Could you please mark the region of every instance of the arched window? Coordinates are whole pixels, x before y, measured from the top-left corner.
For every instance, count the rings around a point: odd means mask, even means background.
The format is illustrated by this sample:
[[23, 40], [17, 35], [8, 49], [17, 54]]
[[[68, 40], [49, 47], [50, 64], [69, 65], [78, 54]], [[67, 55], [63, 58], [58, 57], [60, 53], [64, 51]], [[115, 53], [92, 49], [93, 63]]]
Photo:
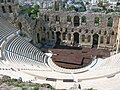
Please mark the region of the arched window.
[[53, 30], [56, 31], [56, 27], [53, 27]]
[[9, 13], [12, 13], [12, 8], [9, 4]]
[[20, 21], [18, 24], [18, 27], [21, 31], [22, 29], [22, 25]]
[[59, 2], [57, 1], [55, 1], [55, 5], [54, 6], [56, 7], [54, 7], [56, 11], [59, 11]]
[[110, 44], [110, 35], [109, 37], [108, 35], [106, 44]]
[[87, 30], [86, 28], [85, 33], [88, 33], [88, 29]]
[[49, 16], [48, 15], [44, 15], [44, 19], [45, 21], [49, 21]]
[[80, 43], [79, 42], [79, 34], [80, 33], [76, 32], [72, 35], [74, 36], [73, 40], [74, 38], [74, 44]]
[[95, 30], [91, 30], [91, 33], [95, 32], [93, 31]]
[[112, 35], [114, 35], [114, 31], [112, 31]]
[[99, 34], [101, 34], [101, 30], [99, 30]]
[[92, 41], [91, 40], [91, 36], [89, 34], [87, 38], [88, 42]]
[[109, 16], [107, 26], [110, 27], [112, 27], [113, 23], [113, 19], [114, 18], [110, 17]]
[[60, 29], [61, 33], [63, 30], [61, 27]]
[[104, 34], [105, 36], [107, 33], [107, 31], [105, 31]]
[[68, 36], [68, 40], [71, 40], [71, 34], [69, 32]]
[[47, 32], [47, 37], [49, 40], [49, 32]]
[[67, 16], [67, 22], [71, 22], [71, 17], [69, 16]]
[[40, 43], [40, 37], [38, 32], [37, 35], [37, 42]]
[[46, 31], [46, 28], [44, 26], [43, 31]]
[[81, 22], [82, 23], [86, 23], [86, 16], [83, 16]]
[[95, 26], [98, 26], [99, 24], [99, 17], [95, 17], [94, 22]]
[[85, 40], [85, 35], [82, 35], [82, 42], [86, 41]]
[[56, 22], [60, 22], [60, 16], [56, 15]]
[[54, 31], [52, 31], [52, 39], [54, 39]]
[[2, 9], [3, 13], [6, 13], [6, 11], [4, 6], [2, 6]]
[[66, 41], [66, 33], [65, 31], [62, 35], [64, 41], [65, 39]]
[[74, 26], [79, 26], [79, 16], [75, 16], [74, 19]]
[[100, 39], [100, 43], [102, 44], [104, 40], [103, 41], [103, 36], [101, 36]]
[[81, 33], [81, 29], [79, 29], [80, 34]]
[[65, 28], [65, 32], [67, 32], [67, 28]]

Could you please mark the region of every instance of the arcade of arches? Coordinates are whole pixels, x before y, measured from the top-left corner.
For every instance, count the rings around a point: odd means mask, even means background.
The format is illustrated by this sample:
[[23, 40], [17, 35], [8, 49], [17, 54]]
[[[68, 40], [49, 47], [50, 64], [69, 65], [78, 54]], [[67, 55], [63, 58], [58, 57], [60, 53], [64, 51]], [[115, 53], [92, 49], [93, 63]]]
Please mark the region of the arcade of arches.
[[[105, 37], [100, 35], [96, 33], [92, 34], [81, 34], [78, 32], [72, 32], [74, 33], [66, 32], [56, 31], [52, 31], [52, 32], [51, 36], [48, 37], [50, 37], [56, 41], [56, 45], [65, 45], [63, 44], [70, 46], [75, 46], [79, 47], [80, 46], [84, 46], [82, 47], [86, 46], [94, 48], [99, 48], [100, 46], [100, 44], [107, 44], [107, 45], [111, 43], [111, 41], [110, 36]], [[61, 43], [64, 42], [64, 44]]]

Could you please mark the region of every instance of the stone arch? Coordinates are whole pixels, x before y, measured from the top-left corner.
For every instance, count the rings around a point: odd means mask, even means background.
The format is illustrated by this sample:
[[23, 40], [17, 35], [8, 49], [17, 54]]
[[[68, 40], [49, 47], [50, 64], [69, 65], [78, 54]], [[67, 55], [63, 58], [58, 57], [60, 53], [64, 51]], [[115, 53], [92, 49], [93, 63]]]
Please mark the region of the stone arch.
[[71, 22], [71, 16], [68, 15], [67, 18], [67, 22]]
[[85, 35], [83, 33], [82, 38], [82, 42], [86, 41], [85, 40]]
[[54, 38], [54, 31], [51, 31], [52, 37], [53, 40]]
[[70, 32], [67, 36], [68, 40], [70, 41], [71, 40], [71, 36]]
[[55, 10], [55, 11], [59, 11], [59, 2], [57, 1], [53, 2], [56, 4], [54, 6]]
[[81, 21], [81, 23], [86, 23], [86, 16], [82, 16]]
[[20, 22], [18, 22], [18, 27], [20, 30], [21, 32], [22, 28], [22, 23]]
[[63, 40], [66, 40], [66, 34], [68, 33], [64, 32], [63, 31], [62, 36]]
[[93, 48], [97, 48], [99, 39], [99, 35], [98, 34], [94, 34], [93, 37], [93, 41], [92, 46]]
[[87, 40], [89, 43], [91, 40], [91, 35], [88, 35]]
[[74, 26], [79, 26], [80, 22], [79, 21], [79, 16], [74, 16]]
[[100, 43], [102, 44], [104, 40], [103, 36], [101, 36], [100, 39]]
[[58, 15], [56, 15], [56, 22], [60, 22], [60, 16]]
[[79, 44], [79, 34], [80, 33], [76, 32], [73, 34], [74, 38], [74, 44]]
[[37, 42], [40, 43], [40, 36], [38, 32], [37, 35]]
[[56, 33], [56, 44], [59, 45], [60, 45], [61, 39], [61, 33], [62, 32], [58, 31]]
[[99, 25], [99, 17], [95, 17], [94, 19], [94, 23], [95, 25]]
[[9, 9], [9, 13], [12, 13], [12, 6], [9, 5], [8, 7]]
[[113, 19], [114, 18], [110, 17], [108, 19], [107, 25], [108, 27], [112, 27], [113, 23]]
[[104, 31], [104, 35], [108, 34], [107, 33], [107, 31]]
[[47, 32], [47, 37], [49, 40], [49, 32]]
[[99, 34], [101, 34], [101, 30], [99, 30]]
[[106, 44], [110, 44], [110, 36], [107, 36]]
[[3, 5], [2, 7], [2, 12], [5, 13], [6, 13], [5, 7]]
[[44, 17], [44, 19], [45, 21], [49, 21], [49, 16], [45, 14]]

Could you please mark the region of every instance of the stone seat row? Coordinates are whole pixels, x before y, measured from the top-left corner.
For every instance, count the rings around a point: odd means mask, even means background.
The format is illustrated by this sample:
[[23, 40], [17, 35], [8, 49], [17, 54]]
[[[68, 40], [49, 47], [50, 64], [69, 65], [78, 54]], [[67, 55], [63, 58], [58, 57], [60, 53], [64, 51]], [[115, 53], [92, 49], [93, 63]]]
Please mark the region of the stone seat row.
[[49, 57], [43, 53], [43, 52], [39, 50], [34, 46], [27, 41], [22, 38], [23, 37], [18, 36], [17, 37], [13, 37], [13, 39], [9, 40], [5, 47], [5, 50], [19, 55], [29, 58], [33, 60], [40, 61], [38, 62], [44, 63], [44, 59], [45, 60]]

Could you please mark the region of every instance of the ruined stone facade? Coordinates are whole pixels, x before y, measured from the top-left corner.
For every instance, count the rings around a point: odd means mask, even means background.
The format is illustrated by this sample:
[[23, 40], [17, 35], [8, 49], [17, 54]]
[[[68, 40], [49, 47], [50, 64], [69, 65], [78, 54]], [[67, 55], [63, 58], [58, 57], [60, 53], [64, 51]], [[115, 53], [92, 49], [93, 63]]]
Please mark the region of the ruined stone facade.
[[4, 17], [14, 19], [15, 16], [17, 15], [18, 5], [19, 4], [17, 0], [0, 0], [0, 15], [2, 15]]
[[[75, 12], [59, 11], [47, 11], [49, 10], [42, 12], [41, 13], [44, 19], [48, 25], [50, 29], [49, 28], [50, 38], [48, 39], [53, 39], [60, 44], [74, 46], [90, 47], [105, 48], [112, 49], [116, 47], [116, 40], [118, 29], [119, 14], [111, 13], [107, 14], [103, 13], [94, 13], [78, 12], [80, 13]], [[47, 16], [47, 21], [46, 19]], [[54, 34], [51, 34], [52, 33]], [[59, 41], [61, 42], [58, 42]]]

